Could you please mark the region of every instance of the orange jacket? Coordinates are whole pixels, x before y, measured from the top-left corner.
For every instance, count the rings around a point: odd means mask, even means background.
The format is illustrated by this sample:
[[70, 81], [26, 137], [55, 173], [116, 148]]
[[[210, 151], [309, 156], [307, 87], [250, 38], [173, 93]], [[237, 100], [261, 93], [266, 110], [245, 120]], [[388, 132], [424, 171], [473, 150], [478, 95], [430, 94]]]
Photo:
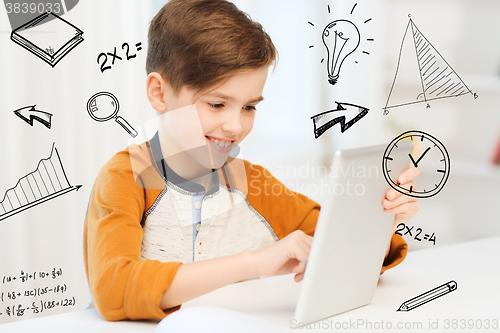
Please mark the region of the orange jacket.
[[[289, 190], [264, 168], [242, 160], [234, 160], [219, 170], [215, 177], [221, 180], [217, 190], [203, 200], [203, 210], [223, 209], [212, 216], [201, 215], [201, 226], [213, 231], [199, 233], [189, 225], [187, 229], [176, 224], [185, 224], [181, 214], [175, 213], [176, 209], [185, 209], [189, 218], [191, 209], [190, 201], [193, 194], [183, 188], [183, 184], [172, 183], [169, 176], [164, 174], [155, 155], [155, 141], [151, 140], [138, 146], [133, 145], [115, 155], [102, 169], [98, 176], [91, 194], [84, 225], [84, 262], [90, 290], [95, 304], [100, 314], [107, 320], [162, 318], [180, 307], [163, 311], [159, 306], [161, 297], [171, 284], [182, 262], [208, 259], [213, 257], [254, 250], [282, 238], [298, 228], [313, 236], [320, 209], [318, 204], [305, 196]], [[400, 235], [393, 235], [390, 252], [384, 263], [382, 272], [399, 264], [407, 253], [407, 244]], [[159, 230], [169, 228], [175, 237], [169, 238], [169, 232], [160, 238], [164, 243], [155, 254], [151, 252], [157, 244], [154, 230]], [[234, 235], [234, 226], [248, 231], [241, 232], [236, 247], [230, 242]], [[194, 239], [204, 241], [203, 252], [196, 250]], [[173, 212], [173, 217], [164, 218], [165, 214]], [[237, 214], [229, 214], [237, 209]], [[256, 236], [260, 243], [255, 243]]]

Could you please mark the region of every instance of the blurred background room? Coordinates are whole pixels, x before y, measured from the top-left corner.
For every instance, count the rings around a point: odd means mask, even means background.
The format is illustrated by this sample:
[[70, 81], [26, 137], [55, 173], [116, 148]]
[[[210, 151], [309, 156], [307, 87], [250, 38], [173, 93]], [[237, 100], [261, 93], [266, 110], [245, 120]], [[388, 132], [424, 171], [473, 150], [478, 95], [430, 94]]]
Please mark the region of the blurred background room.
[[[268, 168], [272, 174], [291, 189], [306, 195], [324, 205], [332, 198], [321, 185], [329, 178], [327, 171], [336, 150], [388, 143], [398, 135], [409, 130], [421, 130], [438, 138], [447, 148], [451, 161], [451, 171], [447, 184], [437, 196], [420, 200], [420, 211], [409, 223], [427, 234], [435, 234], [435, 244], [405, 236], [411, 251], [471, 240], [500, 234], [500, 215], [497, 207], [500, 202], [500, 131], [500, 46], [498, 34], [500, 30], [500, 0], [233, 0], [237, 6], [263, 25], [279, 51], [279, 61], [275, 70], [270, 70], [264, 93], [265, 100], [259, 105], [253, 130], [241, 145], [242, 158]], [[149, 139], [154, 132], [155, 112], [148, 103], [145, 86], [146, 73], [147, 31], [149, 23], [166, 0], [82, 0], [62, 17], [82, 30], [84, 40], [53, 68], [12, 40], [6, 0], [0, 11], [0, 149], [0, 198], [21, 179], [35, 169], [40, 160], [48, 158], [55, 143], [69, 183], [81, 188], [0, 221], [0, 279], [17, 276], [25, 272], [63, 271], [56, 283], [67, 286], [66, 296], [75, 298], [76, 306], [56, 307], [40, 315], [28, 310], [21, 316], [0, 316], [0, 323], [81, 309], [87, 304], [87, 290], [82, 253], [82, 226], [91, 189], [101, 167], [116, 153], [132, 143]], [[401, 68], [391, 100], [411, 100], [422, 87], [421, 79], [405, 75], [403, 60], [397, 65], [409, 18], [452, 68], [470, 90], [462, 96], [429, 101], [430, 108], [422, 102], [384, 111], [397, 69]], [[323, 29], [331, 22], [340, 19], [349, 20], [359, 29], [360, 45], [343, 63], [336, 85], [329, 84], [326, 67], [327, 52], [322, 40]], [[368, 114], [343, 134], [337, 124], [316, 139], [311, 116], [337, 108], [336, 102], [352, 103], [369, 109]], [[119, 113], [140, 133], [135, 140], [114, 121], [96, 122], [87, 114], [86, 105], [91, 96], [102, 91], [113, 93], [119, 101]], [[31, 105], [53, 115], [50, 129], [36, 121], [31, 127], [12, 112]], [[45, 287], [47, 280], [28, 279], [24, 284], [11, 285], [25, 289]], [[8, 298], [0, 303], [0, 312], [21, 302]], [[416, 61], [415, 55], [403, 58], [405, 63]], [[128, 44], [131, 57], [127, 57], [124, 42]], [[414, 43], [413, 36], [407, 36], [404, 41]], [[420, 180], [430, 176], [423, 169]]]

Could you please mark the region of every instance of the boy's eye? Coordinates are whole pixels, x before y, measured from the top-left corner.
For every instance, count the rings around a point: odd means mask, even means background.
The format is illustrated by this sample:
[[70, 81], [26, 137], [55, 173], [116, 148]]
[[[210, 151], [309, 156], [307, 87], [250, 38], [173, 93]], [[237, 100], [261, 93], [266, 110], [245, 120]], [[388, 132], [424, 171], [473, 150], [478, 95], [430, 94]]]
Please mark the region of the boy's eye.
[[223, 105], [225, 104], [219, 103], [209, 103], [210, 107], [211, 107], [215, 109], [219, 109], [225, 106]]
[[249, 105], [242, 108], [245, 110], [248, 111], [256, 111], [256, 107], [251, 105]]

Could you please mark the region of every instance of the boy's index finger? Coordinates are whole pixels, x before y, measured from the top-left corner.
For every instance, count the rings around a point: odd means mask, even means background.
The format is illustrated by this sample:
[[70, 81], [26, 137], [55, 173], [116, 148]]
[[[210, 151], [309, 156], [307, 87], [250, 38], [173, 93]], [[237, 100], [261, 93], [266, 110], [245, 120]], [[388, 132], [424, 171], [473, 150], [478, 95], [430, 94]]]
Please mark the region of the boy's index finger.
[[405, 184], [419, 176], [420, 172], [418, 168], [412, 167], [411, 167], [404, 171], [398, 178], [398, 182], [401, 184]]

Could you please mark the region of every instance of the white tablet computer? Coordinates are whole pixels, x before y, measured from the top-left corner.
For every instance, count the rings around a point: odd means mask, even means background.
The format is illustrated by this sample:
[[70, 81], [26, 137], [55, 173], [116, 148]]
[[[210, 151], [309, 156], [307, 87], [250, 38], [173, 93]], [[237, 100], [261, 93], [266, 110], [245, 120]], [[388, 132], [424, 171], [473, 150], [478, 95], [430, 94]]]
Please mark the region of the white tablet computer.
[[[333, 193], [329, 204], [322, 207], [319, 217], [294, 317], [298, 323], [303, 325], [363, 306], [371, 302], [378, 281], [386, 250], [392, 235], [394, 216], [383, 212], [382, 202], [389, 186], [384, 177], [382, 169], [382, 160], [386, 145], [383, 145], [336, 152], [329, 174], [335, 178], [330, 177]], [[413, 140], [399, 144], [399, 148], [394, 151], [391, 172], [400, 174], [409, 167], [410, 160], [407, 155], [413, 151]], [[402, 162], [397, 167], [397, 161]]]

